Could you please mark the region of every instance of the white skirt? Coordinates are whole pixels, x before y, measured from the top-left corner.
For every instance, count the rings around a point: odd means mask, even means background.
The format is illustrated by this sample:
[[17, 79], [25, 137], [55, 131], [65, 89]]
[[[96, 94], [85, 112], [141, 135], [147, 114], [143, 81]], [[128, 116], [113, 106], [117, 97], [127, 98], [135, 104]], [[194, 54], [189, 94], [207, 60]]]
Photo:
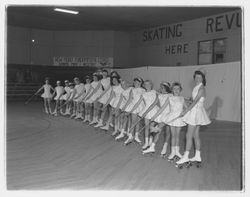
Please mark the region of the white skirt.
[[111, 88], [97, 101], [105, 105], [107, 102], [110, 96], [111, 92]]
[[[144, 111], [145, 105], [142, 101], [139, 106], [138, 105], [137, 110], [136, 108], [133, 112], [133, 114], [139, 114], [143, 109]], [[127, 107], [125, 110], [126, 112], [130, 112], [133, 108], [137, 102], [131, 102]]]
[[[167, 116], [162, 117], [161, 121], [166, 124], [172, 126], [178, 127], [182, 127], [186, 125], [186, 124], [182, 119], [181, 117], [177, 119], [174, 118], [177, 118], [180, 114], [180, 112], [171, 112], [166, 115]], [[173, 120], [175, 121], [172, 121]]]
[[52, 98], [52, 94], [50, 93], [48, 94], [44, 93], [40, 96], [43, 98]]
[[67, 100], [68, 99], [70, 94], [65, 94], [61, 96], [60, 100]]
[[184, 122], [190, 125], [194, 125], [192, 126], [199, 125], [207, 125], [211, 123], [211, 122], [208, 116], [204, 107], [202, 106], [194, 106], [190, 111], [186, 113], [186, 115], [182, 118]]
[[92, 98], [90, 98], [84, 102], [88, 103], [92, 103], [102, 94], [102, 90], [98, 90], [95, 94], [90, 97]]
[[145, 117], [145, 118], [150, 120], [157, 112], [159, 109], [158, 105], [157, 107], [156, 105]]
[[120, 98], [121, 97], [116, 97], [112, 99], [110, 103], [110, 105], [114, 108], [116, 108], [119, 102]]
[[60, 98], [60, 99], [59, 98], [59, 95], [56, 95], [56, 97], [54, 97], [54, 101], [55, 100], [62, 100], [63, 94]]

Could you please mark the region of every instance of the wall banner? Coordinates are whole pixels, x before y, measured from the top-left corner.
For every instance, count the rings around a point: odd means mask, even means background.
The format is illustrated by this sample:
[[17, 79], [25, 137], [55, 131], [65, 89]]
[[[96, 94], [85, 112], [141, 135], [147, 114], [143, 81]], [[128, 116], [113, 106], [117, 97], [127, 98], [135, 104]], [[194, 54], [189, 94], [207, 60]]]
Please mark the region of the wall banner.
[[99, 67], [113, 67], [113, 57], [53, 57], [53, 65], [56, 66], [80, 66]]

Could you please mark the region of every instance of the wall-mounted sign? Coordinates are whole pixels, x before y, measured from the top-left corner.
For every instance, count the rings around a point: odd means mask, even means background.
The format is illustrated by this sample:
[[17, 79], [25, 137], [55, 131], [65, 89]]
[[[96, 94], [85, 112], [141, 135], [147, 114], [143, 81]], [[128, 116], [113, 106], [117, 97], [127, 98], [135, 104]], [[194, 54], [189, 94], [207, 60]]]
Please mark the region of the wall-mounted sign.
[[58, 66], [82, 66], [99, 67], [113, 67], [113, 57], [54, 57], [53, 60], [53, 65]]

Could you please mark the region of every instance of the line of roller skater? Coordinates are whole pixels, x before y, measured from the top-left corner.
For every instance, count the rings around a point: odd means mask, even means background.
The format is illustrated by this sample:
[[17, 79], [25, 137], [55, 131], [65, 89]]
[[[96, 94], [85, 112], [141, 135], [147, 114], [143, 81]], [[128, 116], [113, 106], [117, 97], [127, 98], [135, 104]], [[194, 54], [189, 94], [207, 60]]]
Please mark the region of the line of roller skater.
[[[204, 107], [206, 79], [206, 72], [203, 68], [194, 72], [193, 78], [194, 82], [194, 87], [190, 99], [186, 99], [181, 95], [182, 87], [178, 81], [171, 84], [167, 82], [161, 82], [159, 91], [154, 90], [152, 81], [143, 79], [139, 77], [134, 78], [131, 84], [127, 81], [123, 80], [116, 71], [111, 72], [109, 76], [108, 70], [104, 70], [93, 73], [92, 77], [88, 76], [85, 77], [85, 83], [81, 83], [80, 78], [74, 78], [73, 84], [67, 80], [64, 81], [65, 87], [62, 86], [60, 81], [57, 81], [55, 89], [50, 85], [47, 77], [44, 84], [35, 94], [37, 95], [42, 90], [45, 92], [41, 95], [44, 99], [44, 107], [47, 114], [67, 116], [76, 120], [81, 120], [86, 124], [92, 125], [94, 127], [107, 132], [113, 127], [112, 135], [116, 141], [122, 141], [124, 145], [128, 145], [133, 142], [137, 143], [142, 146], [142, 154], [151, 154], [155, 153], [155, 146], [159, 139], [161, 133], [164, 133], [164, 143], [161, 152], [161, 156], [174, 164], [177, 168], [189, 167], [193, 165], [200, 167], [202, 162], [200, 148], [200, 141], [199, 132], [202, 125], [211, 124]], [[185, 152], [180, 154], [179, 138], [180, 130], [187, 125]], [[190, 158], [189, 153], [194, 142], [195, 148], [195, 153], [194, 157]], [[51, 102], [52, 98], [56, 102], [54, 111], [51, 110]], [[168, 144], [171, 144], [171, 152], [167, 157], [167, 152]], [[140, 138], [144, 132], [144, 137], [143, 144]]]

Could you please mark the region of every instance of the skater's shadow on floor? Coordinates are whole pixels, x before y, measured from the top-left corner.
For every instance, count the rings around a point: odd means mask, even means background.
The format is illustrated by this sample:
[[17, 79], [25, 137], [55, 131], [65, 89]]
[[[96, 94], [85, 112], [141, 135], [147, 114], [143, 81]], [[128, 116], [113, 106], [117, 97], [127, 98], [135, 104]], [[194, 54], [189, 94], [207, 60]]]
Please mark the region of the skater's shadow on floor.
[[207, 108], [206, 107], [207, 114], [208, 112], [209, 117], [211, 120], [215, 120], [217, 118], [218, 114], [219, 107], [220, 109], [223, 105], [223, 101], [220, 97], [216, 96], [213, 101], [211, 105]]

